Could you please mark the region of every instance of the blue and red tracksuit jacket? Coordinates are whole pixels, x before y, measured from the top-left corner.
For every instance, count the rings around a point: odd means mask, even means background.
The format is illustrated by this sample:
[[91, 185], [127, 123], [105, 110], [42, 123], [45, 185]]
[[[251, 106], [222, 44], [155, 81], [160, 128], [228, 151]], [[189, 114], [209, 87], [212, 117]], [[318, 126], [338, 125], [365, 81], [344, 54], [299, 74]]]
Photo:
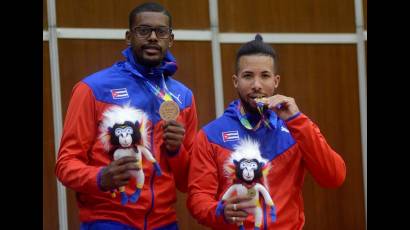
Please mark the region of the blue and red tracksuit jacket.
[[[259, 141], [262, 156], [270, 161], [271, 168], [267, 176], [269, 192], [275, 204], [277, 219], [272, 223], [270, 217], [270, 210], [261, 199], [263, 213], [263, 220], [261, 229], [273, 229], [277, 230], [302, 229], [305, 221], [302, 194], [302, 188], [306, 169], [310, 172], [318, 183], [324, 187], [334, 188], [339, 186], [344, 182], [346, 171], [344, 160], [327, 144], [319, 129], [308, 117], [301, 113], [297, 114], [285, 121], [281, 120], [274, 112], [268, 111], [267, 115], [271, 128], [262, 125], [254, 131], [248, 130], [241, 125], [238, 116], [238, 99], [230, 104], [222, 116], [208, 124], [198, 132], [191, 159], [188, 189], [188, 196], [187, 205], [192, 215], [202, 224], [215, 229], [238, 229], [238, 227], [225, 221], [223, 215], [217, 216], [216, 211], [217, 205], [224, 193], [232, 183], [225, 175], [223, 166], [233, 149], [240, 139], [248, 137]], [[254, 225], [253, 215], [249, 215], [244, 224], [246, 229], [253, 229]]]
[[[145, 68], [136, 62], [130, 48], [123, 51], [126, 61], [121, 61], [108, 68], [87, 77], [75, 85], [65, 119], [64, 126], [55, 172], [59, 180], [67, 187], [75, 191], [79, 210], [80, 222], [87, 223], [104, 220], [116, 222], [138, 229], [168, 229], [175, 228], [176, 222], [176, 212], [172, 205], [176, 202], [176, 188], [183, 192], [187, 192], [187, 181], [189, 160], [194, 141], [192, 137], [196, 134], [197, 120], [195, 102], [192, 92], [185, 86], [171, 77], [176, 70], [176, 61], [168, 51], [160, 68], [150, 69]], [[99, 125], [102, 119], [103, 112], [112, 105], [123, 105], [127, 103], [146, 112], [149, 117], [149, 126], [151, 130], [151, 151], [161, 167], [162, 175], [156, 176], [153, 166], [148, 160], [143, 160], [143, 169], [145, 176], [145, 182], [139, 199], [135, 204], [129, 203], [123, 207], [120, 203], [120, 195], [113, 199], [109, 192], [101, 191], [97, 182], [97, 177], [100, 170], [111, 162], [112, 158], [104, 151], [102, 143], [99, 139]], [[163, 146], [163, 138], [162, 121], [158, 112], [161, 101], [152, 93], [144, 82], [148, 79], [154, 84], [161, 86], [163, 73], [167, 87], [178, 99], [177, 103], [181, 109], [177, 120], [185, 126], [185, 138], [177, 153], [168, 153]], [[126, 193], [130, 196], [135, 190], [135, 178], [126, 187]]]

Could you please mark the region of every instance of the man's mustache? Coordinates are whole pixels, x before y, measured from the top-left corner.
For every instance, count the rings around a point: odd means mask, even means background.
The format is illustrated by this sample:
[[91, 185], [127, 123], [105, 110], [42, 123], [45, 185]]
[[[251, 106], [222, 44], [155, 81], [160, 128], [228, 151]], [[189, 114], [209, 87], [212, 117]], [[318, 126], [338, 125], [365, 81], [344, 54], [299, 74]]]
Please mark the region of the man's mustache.
[[142, 49], [156, 49], [160, 51], [161, 51], [161, 47], [157, 45], [144, 45], [143, 44]]

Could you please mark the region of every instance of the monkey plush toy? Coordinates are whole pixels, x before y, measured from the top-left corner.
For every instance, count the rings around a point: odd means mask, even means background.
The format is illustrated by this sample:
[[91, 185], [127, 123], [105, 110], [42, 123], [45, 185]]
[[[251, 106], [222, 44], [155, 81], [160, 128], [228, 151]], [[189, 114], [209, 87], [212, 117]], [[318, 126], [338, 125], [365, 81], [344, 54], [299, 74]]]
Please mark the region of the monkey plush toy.
[[[141, 110], [127, 106], [113, 106], [103, 113], [103, 119], [100, 126], [101, 135], [99, 137], [107, 153], [112, 154], [113, 160], [117, 160], [126, 156], [132, 156], [138, 158], [137, 165], [139, 166], [139, 170], [130, 171], [136, 180], [136, 191], [131, 195], [130, 200], [133, 204], [137, 201], [140, 195], [144, 182], [144, 174], [142, 164], [142, 155], [155, 166], [154, 167], [158, 176], [161, 176], [161, 170], [159, 165], [150, 151], [150, 144], [148, 140], [149, 132], [147, 125], [148, 115]], [[123, 186], [119, 188], [121, 196], [121, 204], [124, 205], [128, 202], [128, 197], [125, 192], [125, 187]], [[115, 197], [115, 192], [112, 190], [112, 196]]]
[[[262, 195], [266, 205], [270, 207], [270, 215], [273, 222], [276, 220], [276, 212], [274, 203], [268, 191], [260, 182], [261, 177], [264, 176], [264, 182], [267, 183], [266, 176], [269, 170], [269, 166], [266, 159], [262, 158], [259, 148], [259, 143], [256, 141], [249, 138], [241, 139], [238, 145], [234, 147], [234, 150], [224, 165], [224, 169], [226, 176], [233, 180], [233, 183], [224, 194], [218, 204], [216, 211], [216, 215], [218, 216], [222, 214], [224, 207], [224, 201], [236, 194], [236, 196], [242, 196], [247, 195], [253, 197], [249, 202], [256, 205], [257, 207], [243, 210], [253, 215], [255, 220], [255, 230], [259, 230], [262, 222], [263, 214], [260, 202], [259, 195], [260, 193]], [[243, 230], [244, 226], [243, 223], [239, 225], [239, 229]]]

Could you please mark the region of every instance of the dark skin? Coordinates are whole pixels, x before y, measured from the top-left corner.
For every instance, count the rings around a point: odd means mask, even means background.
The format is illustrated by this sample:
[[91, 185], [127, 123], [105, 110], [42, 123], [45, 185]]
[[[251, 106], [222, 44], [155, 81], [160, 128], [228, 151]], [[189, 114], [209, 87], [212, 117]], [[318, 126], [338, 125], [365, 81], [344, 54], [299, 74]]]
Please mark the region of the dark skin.
[[[172, 46], [174, 36], [172, 33], [168, 39], [159, 39], [153, 30], [147, 38], [140, 38], [136, 36], [132, 30], [136, 26], [149, 26], [154, 27], [165, 26], [169, 26], [169, 17], [160, 12], [141, 12], [135, 16], [134, 22], [130, 26], [131, 30], [126, 32], [126, 43], [131, 46], [136, 60], [146, 66], [152, 67], [156, 67], [160, 65], [168, 49]], [[102, 171], [101, 178], [101, 188], [105, 191], [127, 185], [131, 177], [129, 170], [138, 170], [137, 161], [134, 157], [125, 157], [112, 162]], [[163, 128], [163, 140], [166, 151], [173, 153], [178, 151], [182, 143], [185, 133], [185, 129], [183, 125], [176, 121], [173, 120], [169, 121], [164, 121]]]
[[245, 203], [253, 198], [252, 197], [246, 196], [236, 196], [230, 198], [225, 201], [224, 215], [227, 222], [232, 223], [239, 224], [246, 220], [248, 214], [245, 210], [249, 208], [254, 208], [257, 206], [254, 204]]
[[180, 146], [181, 145], [184, 138], [185, 130], [184, 126], [180, 123], [174, 120], [169, 120], [171, 121], [165, 121], [163, 127], [163, 138], [164, 144], [166, 148], [168, 151], [173, 153], [179, 150]]
[[100, 185], [102, 190], [105, 191], [111, 190], [119, 187], [127, 185], [132, 176], [129, 170], [138, 170], [137, 163], [137, 158], [128, 156], [111, 162], [106, 168], [103, 169], [101, 176], [101, 183]]

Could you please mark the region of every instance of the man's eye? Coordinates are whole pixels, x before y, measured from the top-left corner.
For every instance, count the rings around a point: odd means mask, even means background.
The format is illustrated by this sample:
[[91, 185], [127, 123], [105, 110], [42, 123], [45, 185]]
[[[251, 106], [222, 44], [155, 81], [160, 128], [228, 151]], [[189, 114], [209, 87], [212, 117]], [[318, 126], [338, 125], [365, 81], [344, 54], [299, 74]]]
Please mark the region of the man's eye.
[[168, 31], [164, 28], [158, 28], [157, 32], [162, 35], [165, 35], [167, 32]]
[[141, 33], [145, 34], [149, 33], [150, 29], [148, 28], [141, 28], [140, 31]]

